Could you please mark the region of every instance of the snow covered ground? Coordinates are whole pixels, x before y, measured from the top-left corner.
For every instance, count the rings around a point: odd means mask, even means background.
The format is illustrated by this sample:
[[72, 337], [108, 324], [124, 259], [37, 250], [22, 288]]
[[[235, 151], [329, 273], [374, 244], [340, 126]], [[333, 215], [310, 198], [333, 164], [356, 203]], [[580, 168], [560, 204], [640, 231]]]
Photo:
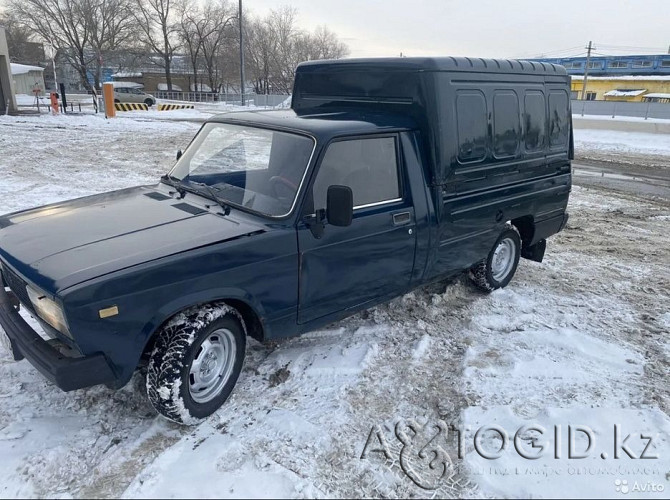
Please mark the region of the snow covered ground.
[[[100, 386], [65, 394], [47, 383], [27, 362], [14, 363], [0, 353], [0, 496], [109, 497], [326, 497], [489, 496], [667, 498], [670, 489], [669, 298], [670, 203], [664, 201], [574, 187], [570, 204], [571, 219], [565, 231], [551, 239], [544, 264], [522, 261], [516, 276], [508, 288], [483, 296], [464, 277], [422, 288], [386, 304], [297, 339], [248, 346], [247, 363], [232, 397], [222, 409], [197, 428], [178, 427], [155, 415], [144, 395], [142, 374], [138, 373], [127, 387], [115, 392]], [[138, 114], [107, 121], [98, 117], [0, 117], [0, 213], [60, 200], [155, 181], [173, 162], [176, 150], [185, 146], [200, 125], [186, 121], [160, 121]], [[618, 154], [607, 138], [577, 130], [577, 150]], [[659, 156], [668, 155], [669, 147], [651, 145], [623, 133], [613, 144], [628, 144], [628, 156], [660, 148]], [[422, 447], [447, 453], [452, 465], [443, 477], [441, 468], [428, 466], [434, 455], [419, 456]], [[614, 425], [618, 425], [633, 456], [659, 456], [631, 459], [618, 447], [619, 459], [614, 459]], [[570, 436], [577, 454], [586, 450], [588, 429], [594, 442], [588, 458], [569, 458]], [[525, 425], [546, 431], [523, 429], [517, 435], [520, 450], [539, 459], [523, 459], [515, 449], [515, 433]], [[498, 453], [502, 434], [507, 435], [505, 449]], [[418, 482], [437, 489], [425, 490], [410, 479], [411, 474]], [[653, 443], [645, 452], [643, 435]], [[446, 455], [437, 453], [436, 467]], [[403, 434], [410, 424], [417, 432]]]
[[670, 154], [670, 134], [661, 134], [615, 131], [609, 130], [575, 129], [575, 147], [577, 152], [598, 152], [610, 155], [652, 155], [665, 157], [666, 161]]
[[582, 120], [593, 120], [615, 122], [623, 121], [624, 122], [640, 122], [665, 124], [670, 123], [670, 119], [656, 118], [648, 118], [633, 116], [629, 116], [615, 115], [614, 118], [611, 114], [605, 115], [581, 114], [575, 110], [573, 110], [573, 121]]

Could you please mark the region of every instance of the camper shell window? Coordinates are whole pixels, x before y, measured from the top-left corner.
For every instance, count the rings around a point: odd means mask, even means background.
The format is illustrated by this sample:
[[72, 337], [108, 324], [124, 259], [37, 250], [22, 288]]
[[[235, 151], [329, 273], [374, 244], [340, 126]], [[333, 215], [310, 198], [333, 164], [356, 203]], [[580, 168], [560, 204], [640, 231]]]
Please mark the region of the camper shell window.
[[525, 147], [527, 151], [535, 151], [543, 149], [545, 140], [546, 106], [544, 95], [541, 91], [528, 91], [525, 96], [524, 101], [524, 137]]
[[486, 100], [483, 94], [477, 91], [459, 91], [456, 100], [456, 106], [458, 137], [458, 158], [461, 163], [481, 161], [486, 157], [487, 151], [487, 117]]
[[519, 111], [519, 101], [515, 92], [506, 90], [495, 92], [493, 102], [494, 128], [494, 135], [493, 139], [494, 149], [494, 155], [498, 158], [515, 156], [518, 150], [520, 134]]
[[566, 92], [550, 92], [548, 101], [549, 107], [550, 139], [550, 147], [564, 146], [567, 142], [569, 135], [568, 98]]

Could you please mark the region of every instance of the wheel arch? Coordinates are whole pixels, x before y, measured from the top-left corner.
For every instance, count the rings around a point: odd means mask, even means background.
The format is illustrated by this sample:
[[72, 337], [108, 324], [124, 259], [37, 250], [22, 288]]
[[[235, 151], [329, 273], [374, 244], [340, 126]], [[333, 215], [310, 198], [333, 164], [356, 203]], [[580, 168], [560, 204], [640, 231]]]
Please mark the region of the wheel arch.
[[180, 297], [160, 308], [154, 316], [147, 324], [140, 335], [138, 342], [142, 344], [142, 356], [150, 351], [157, 336], [165, 323], [177, 314], [187, 309], [217, 302], [224, 302], [238, 312], [244, 321], [247, 335], [261, 342], [265, 339], [265, 330], [263, 321], [264, 311], [261, 305], [250, 295], [240, 290], [228, 289], [223, 291], [219, 290], [200, 293], [184, 297]]
[[534, 238], [535, 232], [535, 223], [533, 215], [527, 215], [525, 216], [519, 217], [510, 221], [513, 226], [517, 228], [521, 239], [522, 248], [530, 245]]

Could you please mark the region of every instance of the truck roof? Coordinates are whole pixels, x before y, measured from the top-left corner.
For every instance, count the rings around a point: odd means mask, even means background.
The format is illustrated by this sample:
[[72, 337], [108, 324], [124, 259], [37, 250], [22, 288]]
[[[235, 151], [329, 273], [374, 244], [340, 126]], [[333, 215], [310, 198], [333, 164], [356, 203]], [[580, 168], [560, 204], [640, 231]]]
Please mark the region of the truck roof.
[[[360, 113], [373, 111], [406, 116], [414, 120], [426, 144], [429, 159], [431, 181], [437, 184], [446, 184], [455, 157], [453, 153], [455, 100], [456, 93], [475, 89], [490, 96], [504, 88], [517, 94], [530, 88], [541, 89], [545, 92], [559, 92], [567, 103], [565, 110], [569, 109], [570, 79], [564, 67], [554, 64], [530, 61], [474, 58], [470, 57], [424, 57], [420, 58], [369, 58], [306, 62], [299, 65], [296, 71], [291, 108], [301, 115], [334, 112], [344, 109], [357, 109]], [[488, 121], [493, 116], [488, 109]]]
[[338, 60], [327, 60], [304, 62], [298, 66], [299, 70], [305, 73], [316, 70], [329, 70], [360, 71], [377, 69], [407, 71], [439, 71], [464, 72], [526, 74], [534, 74], [567, 75], [566, 69], [562, 66], [549, 63], [511, 59], [490, 59], [470, 57], [397, 57], [393, 58], [358, 58]]
[[358, 109], [329, 112], [297, 113], [291, 109], [284, 110], [271, 110], [232, 112], [214, 116], [208, 122], [230, 123], [243, 125], [245, 124], [305, 133], [313, 136], [320, 141], [328, 140], [334, 137], [348, 135], [354, 135], [413, 129], [418, 126], [410, 116], [401, 114], [380, 112], [373, 110], [362, 110]]

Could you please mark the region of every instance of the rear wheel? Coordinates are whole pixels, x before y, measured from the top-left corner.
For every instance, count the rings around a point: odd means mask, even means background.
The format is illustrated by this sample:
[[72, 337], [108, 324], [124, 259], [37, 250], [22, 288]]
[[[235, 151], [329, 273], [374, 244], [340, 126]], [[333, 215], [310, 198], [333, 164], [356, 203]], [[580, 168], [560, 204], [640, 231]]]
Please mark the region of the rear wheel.
[[512, 279], [516, 271], [520, 257], [521, 241], [518, 231], [513, 225], [507, 224], [505, 228], [495, 243], [487, 258], [474, 265], [470, 270], [470, 277], [474, 284], [483, 291], [490, 292], [496, 289], [505, 287]]
[[241, 372], [246, 346], [246, 336], [242, 320], [237, 311], [222, 302], [187, 311], [176, 316], [160, 332], [150, 357], [147, 374], [147, 393], [150, 401], [156, 410], [165, 417], [178, 423], [192, 425], [216, 411], [229, 397]]

